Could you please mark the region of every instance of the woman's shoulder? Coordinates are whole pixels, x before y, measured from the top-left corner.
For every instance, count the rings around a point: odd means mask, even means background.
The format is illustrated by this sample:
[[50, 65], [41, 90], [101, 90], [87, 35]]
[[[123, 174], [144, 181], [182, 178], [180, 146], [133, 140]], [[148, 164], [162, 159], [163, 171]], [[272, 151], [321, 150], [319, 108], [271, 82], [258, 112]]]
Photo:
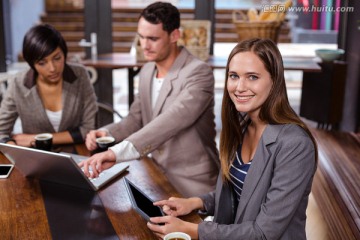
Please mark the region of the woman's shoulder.
[[67, 62], [66, 65], [72, 70], [76, 73], [85, 72], [86, 70], [85, 66], [81, 64], [72, 62]]
[[282, 134], [291, 135], [303, 135], [303, 134], [307, 135], [306, 131], [303, 128], [296, 124], [290, 123], [286, 124], [269, 124], [267, 128], [269, 129], [267, 130], [273, 134], [284, 135]]
[[23, 88], [25, 88], [25, 82], [33, 81], [32, 80], [33, 76], [33, 72], [30, 68], [26, 68], [24, 69], [19, 71], [13, 75], [8, 78], [8, 84], [10, 85], [14, 85]]
[[85, 66], [82, 65], [78, 63], [66, 63], [64, 71], [64, 75], [65, 81], [74, 82], [89, 82], [89, 74]]
[[[281, 124], [277, 125], [270, 125], [267, 127], [272, 128], [272, 135], [268, 134], [266, 138], [264, 138], [264, 143], [268, 148], [270, 152], [275, 153], [281, 153], [285, 156], [307, 156], [305, 161], [302, 162], [306, 163], [310, 163], [314, 161], [315, 157], [315, 147], [314, 143], [308, 133], [301, 127], [295, 124]], [[291, 158], [287, 159], [281, 158], [273, 158], [277, 161], [290, 160]]]
[[299, 125], [295, 124], [283, 124], [273, 125], [269, 124], [266, 133], [268, 141], [269, 142], [275, 141], [276, 142], [281, 143], [279, 142], [285, 143], [307, 141], [305, 142], [311, 141], [311, 139], [307, 132], [301, 127]]
[[291, 136], [303, 136], [308, 137], [308, 133], [300, 126], [296, 124], [284, 124], [283, 130], [283, 134]]
[[309, 148], [313, 148], [314, 143], [308, 133], [303, 128], [298, 125], [294, 124], [283, 124], [281, 130], [277, 138], [277, 142], [278, 142], [280, 146], [297, 146], [300, 148], [308, 149]]

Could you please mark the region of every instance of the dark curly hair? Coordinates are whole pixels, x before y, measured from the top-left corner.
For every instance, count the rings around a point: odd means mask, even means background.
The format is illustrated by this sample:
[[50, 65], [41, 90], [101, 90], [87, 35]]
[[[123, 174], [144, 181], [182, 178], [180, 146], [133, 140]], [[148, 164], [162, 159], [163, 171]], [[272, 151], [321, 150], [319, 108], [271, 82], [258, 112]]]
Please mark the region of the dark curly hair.
[[180, 26], [180, 13], [178, 9], [170, 3], [164, 2], [155, 2], [146, 7], [141, 13], [139, 18], [143, 17], [145, 20], [153, 24], [157, 24], [162, 23], [163, 25], [163, 30], [169, 33], [169, 34], [174, 30], [179, 28]]

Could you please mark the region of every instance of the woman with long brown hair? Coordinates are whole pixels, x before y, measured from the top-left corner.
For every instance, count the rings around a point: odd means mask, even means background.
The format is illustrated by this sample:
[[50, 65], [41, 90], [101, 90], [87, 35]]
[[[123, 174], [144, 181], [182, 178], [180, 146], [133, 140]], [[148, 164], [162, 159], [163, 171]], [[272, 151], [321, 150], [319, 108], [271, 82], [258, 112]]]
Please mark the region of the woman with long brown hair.
[[[209, 239], [306, 239], [305, 229], [306, 217], [306, 210], [313, 177], [316, 169], [317, 153], [316, 143], [309, 130], [290, 106], [287, 96], [284, 75], [284, 69], [281, 55], [275, 43], [266, 39], [251, 39], [239, 43], [231, 52], [227, 62], [225, 87], [222, 105], [222, 128], [220, 140], [220, 151], [221, 169], [215, 191], [199, 197], [187, 198], [172, 198], [154, 203], [163, 207], [164, 212], [170, 216], [151, 218], [147, 226], [159, 236], [175, 231], [187, 232], [192, 238]], [[212, 221], [205, 221], [198, 224], [191, 223], [180, 220], [176, 217], [187, 214], [194, 210], [199, 210], [215, 217]], [[164, 225], [157, 225], [152, 223], [167, 223]]]

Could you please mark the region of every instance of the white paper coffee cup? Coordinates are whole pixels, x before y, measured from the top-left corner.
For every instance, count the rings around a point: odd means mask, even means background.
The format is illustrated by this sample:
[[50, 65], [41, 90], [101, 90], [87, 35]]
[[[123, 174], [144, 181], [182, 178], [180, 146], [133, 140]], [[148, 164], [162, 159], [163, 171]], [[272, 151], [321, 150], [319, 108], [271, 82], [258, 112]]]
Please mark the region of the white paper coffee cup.
[[179, 239], [184, 240], [191, 240], [191, 238], [188, 234], [181, 232], [173, 232], [171, 233], [170, 233], [166, 235], [165, 235], [163, 239], [166, 240], [172, 240], [176, 239], [181, 240]]

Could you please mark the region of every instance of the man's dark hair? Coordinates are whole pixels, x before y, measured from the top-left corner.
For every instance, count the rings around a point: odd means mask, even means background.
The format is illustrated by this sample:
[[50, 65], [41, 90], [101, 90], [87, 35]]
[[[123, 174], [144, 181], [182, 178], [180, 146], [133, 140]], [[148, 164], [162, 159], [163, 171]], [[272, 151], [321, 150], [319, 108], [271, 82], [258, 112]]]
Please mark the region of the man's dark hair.
[[174, 30], [179, 28], [180, 26], [180, 13], [178, 9], [170, 3], [164, 2], [156, 2], [151, 4], [144, 9], [140, 15], [140, 19], [142, 17], [147, 21], [153, 24], [157, 24], [162, 23], [163, 25], [163, 30], [169, 33], [169, 34]]

